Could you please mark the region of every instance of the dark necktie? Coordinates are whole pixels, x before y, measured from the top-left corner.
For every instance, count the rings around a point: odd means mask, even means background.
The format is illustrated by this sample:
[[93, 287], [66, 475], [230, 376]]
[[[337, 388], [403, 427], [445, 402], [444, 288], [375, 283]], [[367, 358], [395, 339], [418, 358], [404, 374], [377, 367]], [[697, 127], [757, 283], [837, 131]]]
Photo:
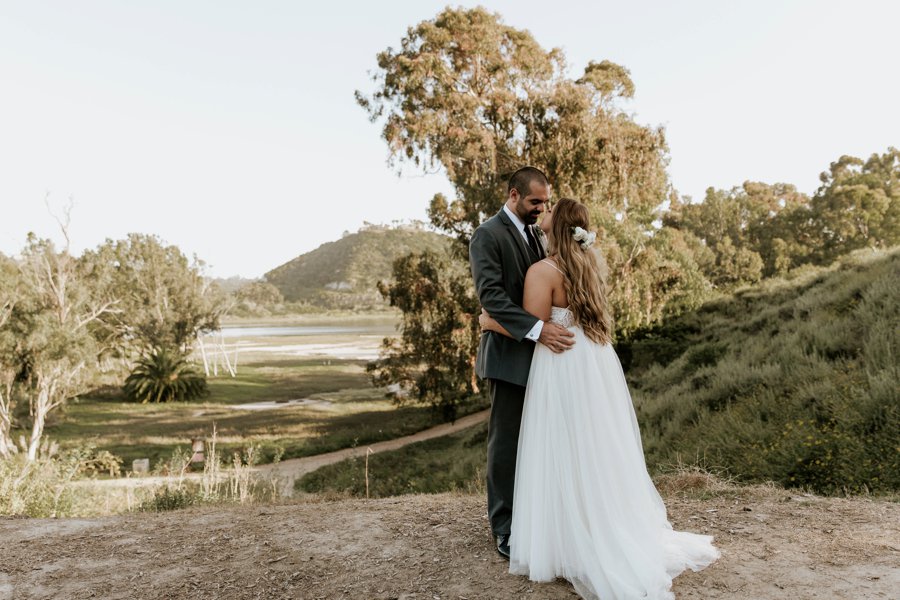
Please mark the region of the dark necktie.
[[541, 257], [538, 244], [532, 232], [531, 226], [525, 226], [525, 231], [528, 242], [529, 245], [537, 257]]

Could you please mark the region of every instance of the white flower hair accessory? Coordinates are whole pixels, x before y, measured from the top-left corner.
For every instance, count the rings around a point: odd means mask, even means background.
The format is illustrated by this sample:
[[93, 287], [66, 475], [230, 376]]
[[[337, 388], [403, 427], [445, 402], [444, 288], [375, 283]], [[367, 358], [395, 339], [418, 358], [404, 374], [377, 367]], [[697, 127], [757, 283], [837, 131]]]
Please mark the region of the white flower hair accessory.
[[596, 232], [589, 232], [580, 227], [573, 227], [573, 239], [579, 243], [582, 249], [586, 250], [592, 246], [596, 238]]

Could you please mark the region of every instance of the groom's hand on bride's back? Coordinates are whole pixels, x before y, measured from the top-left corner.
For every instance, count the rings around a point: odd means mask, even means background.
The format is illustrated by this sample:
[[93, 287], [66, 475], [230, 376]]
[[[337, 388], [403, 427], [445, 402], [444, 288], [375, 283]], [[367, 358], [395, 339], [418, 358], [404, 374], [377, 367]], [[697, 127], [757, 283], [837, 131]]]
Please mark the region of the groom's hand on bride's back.
[[561, 353], [571, 348], [574, 344], [574, 334], [566, 328], [556, 323], [548, 322], [543, 325], [538, 341], [556, 353]]

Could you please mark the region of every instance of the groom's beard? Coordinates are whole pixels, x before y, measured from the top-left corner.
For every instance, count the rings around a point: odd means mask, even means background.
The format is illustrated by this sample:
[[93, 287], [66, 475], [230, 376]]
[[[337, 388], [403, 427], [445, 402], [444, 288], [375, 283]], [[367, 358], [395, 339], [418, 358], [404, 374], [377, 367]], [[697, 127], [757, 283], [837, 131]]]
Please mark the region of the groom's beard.
[[525, 224], [528, 225], [534, 225], [537, 221], [538, 218], [540, 214], [540, 212], [535, 211], [530, 213], [529, 214], [525, 220]]

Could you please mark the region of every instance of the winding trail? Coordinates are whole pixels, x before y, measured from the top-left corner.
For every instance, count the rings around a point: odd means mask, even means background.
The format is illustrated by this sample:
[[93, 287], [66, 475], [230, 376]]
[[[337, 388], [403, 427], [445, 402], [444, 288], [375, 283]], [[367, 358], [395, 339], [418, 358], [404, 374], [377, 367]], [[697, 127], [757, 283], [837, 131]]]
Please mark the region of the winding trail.
[[322, 467], [354, 457], [365, 456], [370, 448], [372, 453], [395, 450], [407, 445], [452, 434], [487, 420], [491, 409], [486, 409], [461, 418], [452, 423], [444, 423], [410, 435], [367, 445], [363, 445], [311, 456], [285, 460], [278, 463], [255, 466], [255, 471], [276, 476], [283, 482], [282, 493], [285, 497], [293, 496], [294, 482], [299, 478]]
[[[398, 449], [410, 444], [452, 434], [486, 421], [491, 409], [486, 409], [461, 418], [452, 423], [445, 423], [405, 436], [370, 444], [304, 457], [284, 460], [278, 463], [255, 466], [253, 470], [258, 473], [277, 477], [281, 486], [283, 496], [288, 497], [293, 495], [294, 483], [297, 479], [321, 467], [354, 457], [363, 456], [371, 449], [372, 454]], [[140, 487], [152, 485], [160, 485], [179, 480], [200, 480], [202, 473], [188, 473], [183, 476], [174, 475], [163, 476], [132, 477], [89, 481], [84, 484], [114, 487]]]

